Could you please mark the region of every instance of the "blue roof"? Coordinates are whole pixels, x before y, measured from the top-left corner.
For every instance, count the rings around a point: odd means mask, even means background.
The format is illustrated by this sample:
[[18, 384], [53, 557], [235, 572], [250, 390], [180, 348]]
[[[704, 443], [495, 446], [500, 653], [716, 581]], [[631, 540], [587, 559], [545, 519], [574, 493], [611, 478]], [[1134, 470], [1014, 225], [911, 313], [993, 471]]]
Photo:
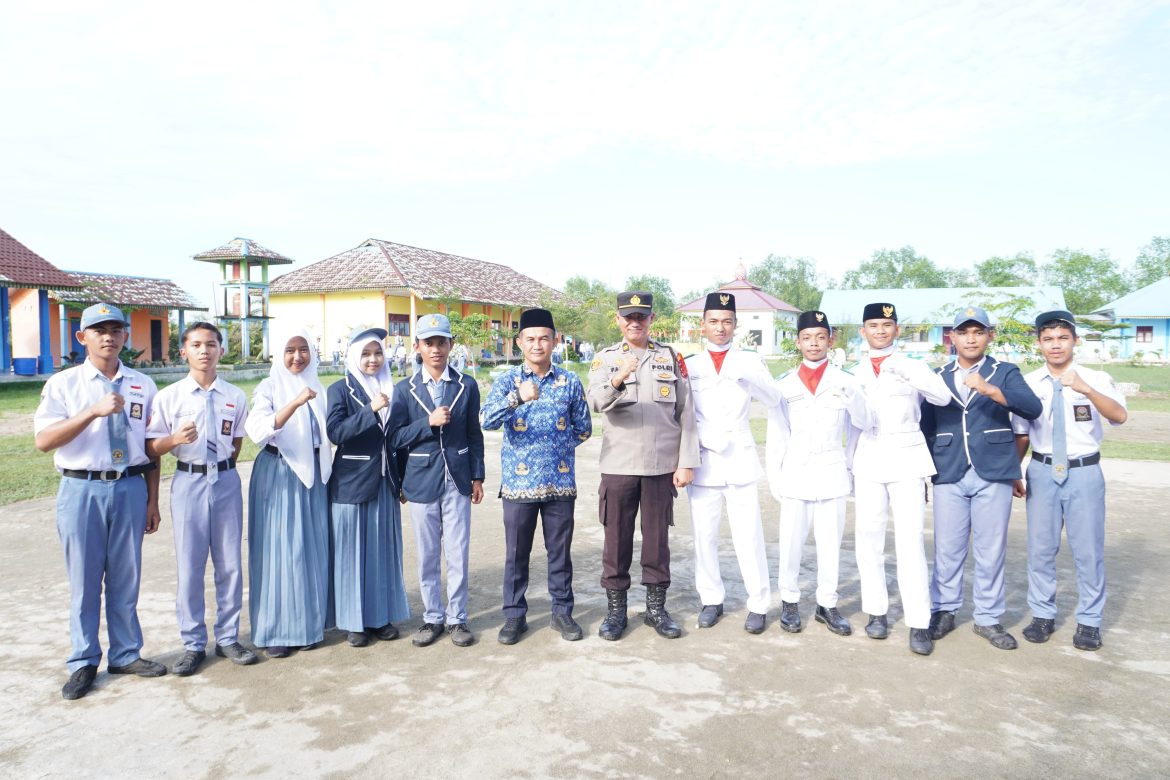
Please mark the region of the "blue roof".
[[1170, 317], [1170, 275], [1124, 296], [1097, 309], [1094, 313], [1100, 313], [1111, 317], [1115, 320], [1122, 318], [1135, 319], [1162, 318]]
[[1004, 316], [1013, 316], [1022, 322], [1031, 322], [1041, 312], [1066, 308], [1062, 288], [1037, 286], [992, 288], [972, 287], [946, 288], [873, 289], [851, 290], [829, 289], [824, 291], [820, 307], [834, 324], [859, 324], [865, 305], [876, 302], [891, 303], [896, 306], [900, 323], [943, 325], [950, 326], [956, 313], [967, 306], [974, 305], [984, 307], [995, 321]]

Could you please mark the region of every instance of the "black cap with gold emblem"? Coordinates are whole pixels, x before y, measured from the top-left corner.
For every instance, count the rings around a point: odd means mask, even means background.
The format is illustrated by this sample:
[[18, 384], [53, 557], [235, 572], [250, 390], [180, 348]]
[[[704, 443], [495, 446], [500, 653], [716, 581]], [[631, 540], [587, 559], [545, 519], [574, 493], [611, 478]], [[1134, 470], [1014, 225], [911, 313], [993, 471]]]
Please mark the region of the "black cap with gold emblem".
[[652, 310], [652, 293], [643, 291], [626, 291], [618, 294], [616, 298], [617, 304], [617, 314], [624, 316], [631, 314], [649, 315]]
[[896, 323], [898, 319], [896, 309], [894, 305], [890, 303], [869, 303], [864, 308], [862, 322], [875, 319], [888, 319], [892, 320]]
[[731, 293], [719, 291], [707, 294], [704, 306], [704, 311], [720, 310], [736, 312], [735, 297]]
[[831, 326], [827, 317], [824, 312], [817, 310], [809, 310], [800, 314], [797, 321], [797, 333], [809, 328], [823, 328], [831, 333]]

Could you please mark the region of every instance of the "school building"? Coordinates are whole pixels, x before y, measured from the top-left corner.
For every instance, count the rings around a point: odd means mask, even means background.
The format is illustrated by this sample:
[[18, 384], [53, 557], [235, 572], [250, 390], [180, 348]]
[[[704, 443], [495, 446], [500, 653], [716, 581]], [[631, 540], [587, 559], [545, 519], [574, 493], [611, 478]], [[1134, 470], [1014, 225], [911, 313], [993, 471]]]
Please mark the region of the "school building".
[[[796, 322], [800, 313], [799, 309], [769, 294], [756, 285], [747, 280], [745, 267], [741, 263], [736, 270], [735, 279], [719, 287], [715, 292], [725, 292], [735, 295], [737, 325], [734, 342], [763, 355], [777, 354], [783, 341], [794, 337]], [[701, 341], [699, 324], [702, 317], [706, 298], [706, 294], [676, 307], [681, 314], [679, 341], [688, 345]]]
[[14, 238], [4, 230], [0, 230], [0, 376], [7, 376], [11, 371], [24, 376], [52, 373], [55, 367], [52, 334], [52, 322], [49, 292], [54, 289], [81, 290], [81, 282], [52, 264]]
[[1152, 361], [1165, 361], [1170, 359], [1170, 277], [1164, 277], [1156, 282], [1128, 294], [1097, 309], [1092, 313], [1116, 324], [1124, 324], [1130, 326], [1109, 337], [1120, 341], [1117, 357], [1129, 359], [1141, 352], [1144, 359]]

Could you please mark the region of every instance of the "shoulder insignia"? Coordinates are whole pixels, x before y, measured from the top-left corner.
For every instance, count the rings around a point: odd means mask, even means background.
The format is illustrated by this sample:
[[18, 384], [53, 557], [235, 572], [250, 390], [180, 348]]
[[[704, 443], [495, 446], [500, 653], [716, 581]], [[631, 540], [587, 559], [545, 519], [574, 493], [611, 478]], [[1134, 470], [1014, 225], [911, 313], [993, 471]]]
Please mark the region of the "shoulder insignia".
[[656, 374], [659, 379], [667, 380], [675, 378], [673, 372], [663, 371]]
[[621, 351], [623, 352], [627, 352], [631, 349], [628, 343], [623, 343], [621, 347]]
[[685, 379], [689, 377], [688, 371], [686, 365], [685, 360], [680, 353], [677, 358], [680, 376]]
[[598, 369], [602, 366], [603, 362], [600, 358], [597, 358], [592, 361], [590, 370], [594, 371]]

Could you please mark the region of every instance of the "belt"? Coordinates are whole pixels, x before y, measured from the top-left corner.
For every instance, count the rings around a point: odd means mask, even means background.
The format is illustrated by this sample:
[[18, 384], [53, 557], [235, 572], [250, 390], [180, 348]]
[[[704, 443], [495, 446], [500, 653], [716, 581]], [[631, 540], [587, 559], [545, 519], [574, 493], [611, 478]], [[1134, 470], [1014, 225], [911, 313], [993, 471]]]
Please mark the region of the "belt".
[[[1100, 461], [1100, 452], [1080, 458], [1070, 458], [1068, 461], [1068, 468], [1097, 465]], [[1032, 459], [1040, 462], [1046, 465], [1052, 465], [1052, 459], [1051, 455], [1041, 454], [1033, 452]]]
[[115, 481], [125, 478], [142, 475], [154, 470], [158, 465], [153, 462], [145, 464], [127, 467], [122, 473], [116, 470], [95, 471], [68, 469], [62, 471], [63, 476], [77, 479], [103, 481]]
[[[180, 471], [198, 474], [206, 474], [208, 470], [208, 466], [201, 464], [193, 464], [181, 461], [177, 461], [176, 468]], [[226, 460], [220, 461], [216, 464], [217, 470], [220, 472], [236, 468], [236, 461], [234, 457]]]
[[[265, 445], [264, 450], [269, 453], [277, 456], [281, 455], [279, 448], [273, 445]], [[319, 448], [315, 446], [314, 453], [316, 456], [319, 452]]]

